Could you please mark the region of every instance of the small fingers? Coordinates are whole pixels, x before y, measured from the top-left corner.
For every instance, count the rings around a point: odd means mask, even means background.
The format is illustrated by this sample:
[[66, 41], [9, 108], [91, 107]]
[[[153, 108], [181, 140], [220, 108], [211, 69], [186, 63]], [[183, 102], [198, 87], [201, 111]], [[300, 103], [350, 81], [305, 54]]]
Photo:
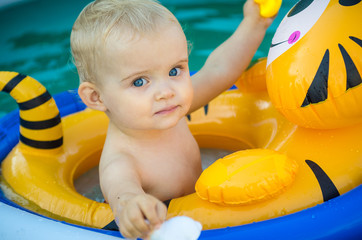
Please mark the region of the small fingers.
[[149, 200], [145, 203], [140, 205], [140, 207], [146, 219], [148, 220], [152, 227], [156, 227], [160, 225], [164, 221], [166, 214], [166, 207], [162, 202], [155, 198], [151, 196]]
[[158, 223], [151, 225], [152, 227], [152, 231], [149, 232], [148, 235], [145, 236], [145, 239], [149, 239], [151, 236], [152, 232], [160, 228], [162, 223], [166, 218], [167, 210], [167, 208], [165, 204], [159, 201], [158, 201], [154, 207], [156, 215], [155, 218], [157, 218]]
[[150, 227], [146, 222], [142, 213], [139, 208], [135, 205], [123, 210], [125, 211], [122, 215], [119, 228], [121, 233], [126, 237], [129, 238], [136, 238], [142, 236], [147, 235], [150, 230]]
[[167, 212], [167, 208], [165, 204], [160, 202], [159, 202], [156, 207], [157, 214], [159, 219], [162, 221], [164, 221], [166, 218]]
[[144, 206], [141, 206], [143, 214], [144, 214], [145, 218], [149, 221], [150, 225], [155, 226], [161, 223], [162, 222], [159, 218], [157, 213], [156, 208], [154, 205], [150, 205], [146, 206], [142, 205]]
[[145, 236], [149, 233], [147, 232], [143, 232], [138, 229], [133, 223], [129, 221], [125, 221], [119, 228], [120, 231], [123, 236], [129, 239], [134, 239]]
[[137, 232], [130, 223], [124, 222], [121, 223], [119, 227], [119, 230], [123, 237], [129, 239], [133, 239], [138, 238], [135, 236], [139, 236], [142, 234], [138, 232]]
[[161, 225], [165, 218], [167, 213], [167, 209], [165, 205], [160, 201], [156, 198], [147, 194], [137, 196], [130, 201], [123, 209], [118, 215], [119, 221], [119, 229], [122, 235], [127, 238], [147, 237], [152, 231], [156, 229]]

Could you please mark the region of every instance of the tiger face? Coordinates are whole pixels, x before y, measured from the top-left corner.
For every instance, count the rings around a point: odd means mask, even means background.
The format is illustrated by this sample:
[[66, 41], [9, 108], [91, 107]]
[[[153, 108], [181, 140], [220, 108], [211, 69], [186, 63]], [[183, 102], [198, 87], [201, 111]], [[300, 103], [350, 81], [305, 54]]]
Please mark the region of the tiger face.
[[300, 126], [319, 129], [334, 129], [362, 122], [362, 4], [361, 0], [301, 0], [292, 8], [282, 21], [275, 34], [269, 51], [267, 63], [267, 86], [269, 95], [274, 105], [286, 118]]

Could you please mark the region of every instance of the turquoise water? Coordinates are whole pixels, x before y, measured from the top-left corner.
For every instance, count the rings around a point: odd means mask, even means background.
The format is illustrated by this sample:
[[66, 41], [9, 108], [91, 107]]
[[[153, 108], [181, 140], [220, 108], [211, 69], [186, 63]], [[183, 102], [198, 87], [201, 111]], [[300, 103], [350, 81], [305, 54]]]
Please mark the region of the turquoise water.
[[[0, 0], [0, 29], [1, 33], [0, 44], [0, 71], [16, 71], [33, 77], [39, 81], [53, 94], [76, 88], [78, 84], [78, 78], [76, 70], [71, 60], [69, 39], [72, 26], [80, 11], [91, 0]], [[195, 71], [200, 69], [210, 52], [231, 35], [242, 19], [242, 10], [244, 1], [230, 0], [160, 0], [164, 5], [172, 11], [179, 20], [185, 31], [186, 36], [193, 46], [190, 58], [190, 70]], [[254, 56], [254, 60], [266, 56], [275, 30], [285, 14], [298, 0], [284, 0], [279, 14], [268, 30], [263, 42]], [[0, 92], [0, 117], [17, 108], [15, 101], [7, 94]]]

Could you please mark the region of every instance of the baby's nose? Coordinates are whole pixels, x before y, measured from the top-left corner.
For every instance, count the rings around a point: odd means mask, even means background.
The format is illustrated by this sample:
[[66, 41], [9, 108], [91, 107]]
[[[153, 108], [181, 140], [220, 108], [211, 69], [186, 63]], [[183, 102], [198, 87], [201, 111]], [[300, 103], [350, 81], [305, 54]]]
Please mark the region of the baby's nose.
[[155, 97], [157, 101], [167, 99], [169, 99], [175, 96], [175, 92], [172, 87], [167, 83], [163, 83], [165, 84], [160, 84], [159, 87], [156, 92]]

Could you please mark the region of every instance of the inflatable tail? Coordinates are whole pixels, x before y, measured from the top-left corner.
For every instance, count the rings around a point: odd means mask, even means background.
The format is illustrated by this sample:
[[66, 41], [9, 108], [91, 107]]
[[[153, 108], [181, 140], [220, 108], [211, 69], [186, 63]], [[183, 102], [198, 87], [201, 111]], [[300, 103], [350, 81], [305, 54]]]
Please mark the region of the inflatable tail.
[[63, 143], [63, 134], [60, 114], [58, 109], [54, 100], [44, 86], [34, 79], [28, 76], [13, 72], [0, 72], [0, 87], [1, 91], [9, 93], [16, 101], [19, 107], [20, 123], [20, 143], [36, 149], [54, 149], [62, 147]]

